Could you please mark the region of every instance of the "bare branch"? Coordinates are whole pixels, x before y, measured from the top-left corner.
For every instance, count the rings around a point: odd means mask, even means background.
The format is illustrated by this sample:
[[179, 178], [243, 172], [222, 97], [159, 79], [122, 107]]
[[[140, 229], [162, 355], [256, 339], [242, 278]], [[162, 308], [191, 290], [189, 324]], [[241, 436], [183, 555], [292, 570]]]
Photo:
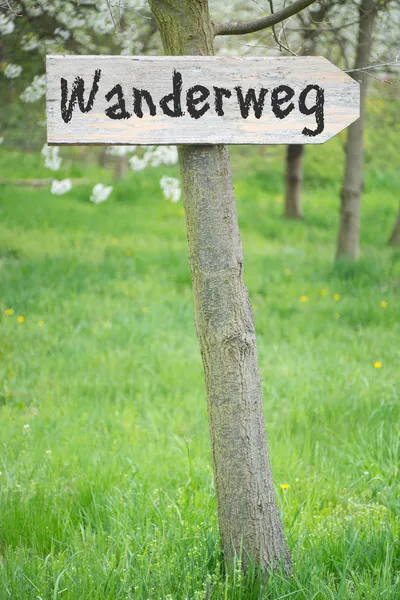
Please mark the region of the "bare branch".
[[114, 17], [113, 13], [109, 0], [106, 0], [106, 1], [109, 11], [114, 27], [115, 31], [117, 31], [117, 26]]
[[247, 22], [234, 22], [222, 24], [216, 24], [214, 27], [215, 36], [222, 35], [238, 35], [251, 33], [271, 27], [294, 15], [317, 1], [315, 0], [295, 0], [292, 4], [275, 13], [259, 19]]
[[[297, 55], [289, 48], [287, 44], [286, 45], [282, 44], [280, 40], [280, 35], [278, 39], [278, 37], [276, 33], [275, 25], [272, 25], [272, 30], [274, 39], [278, 46], [281, 51], [284, 50], [293, 56]], [[270, 7], [271, 16], [272, 16], [276, 13], [274, 11], [273, 0], [268, 0]]]
[[400, 62], [396, 61], [397, 62], [392, 62], [373, 65], [370, 65], [365, 67], [345, 70], [344, 72], [348, 73], [357, 72], [362, 72], [367, 71], [373, 69], [388, 67], [393, 66], [400, 67]]
[[5, 5], [6, 5], [11, 12], [17, 17], [23, 16], [15, 12], [13, 8], [8, 0], [4, 0], [6, 1], [2, 4]]

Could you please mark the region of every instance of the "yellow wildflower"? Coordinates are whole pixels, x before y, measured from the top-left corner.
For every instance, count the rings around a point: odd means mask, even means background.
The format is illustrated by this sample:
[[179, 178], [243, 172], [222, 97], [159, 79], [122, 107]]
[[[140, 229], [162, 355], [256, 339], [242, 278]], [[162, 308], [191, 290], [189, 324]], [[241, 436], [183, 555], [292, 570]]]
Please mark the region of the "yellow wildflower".
[[17, 319], [17, 321], [20, 323], [24, 323], [25, 319], [24, 316], [20, 315], [22, 316], [18, 316]]
[[382, 308], [386, 308], [388, 304], [387, 301], [383, 300], [382, 300], [380, 304], [380, 305]]
[[376, 369], [380, 369], [382, 366], [382, 362], [378, 361], [374, 362], [374, 368]]
[[339, 301], [340, 299], [340, 295], [336, 293], [336, 294], [333, 295], [334, 302], [335, 301]]
[[114, 245], [118, 243], [118, 239], [114, 237], [113, 237], [111, 241]]
[[14, 314], [14, 310], [10, 308], [9, 308], [5, 310], [5, 315], [8, 316], [12, 316]]
[[284, 273], [286, 276], [290, 276], [292, 273], [291, 269], [287, 268], [284, 269]]
[[309, 301], [309, 297], [305, 295], [304, 295], [300, 297], [299, 300], [300, 302], [304, 303]]
[[288, 490], [290, 488], [289, 484], [283, 483], [285, 484], [281, 484], [280, 486], [282, 490]]

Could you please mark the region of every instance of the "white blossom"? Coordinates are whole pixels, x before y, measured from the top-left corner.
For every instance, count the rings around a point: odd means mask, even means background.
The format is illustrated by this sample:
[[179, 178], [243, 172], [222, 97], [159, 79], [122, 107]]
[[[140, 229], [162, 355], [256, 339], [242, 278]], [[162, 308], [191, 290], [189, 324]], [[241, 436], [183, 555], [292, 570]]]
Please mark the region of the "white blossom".
[[0, 33], [1, 35], [5, 35], [9, 34], [13, 32], [15, 27], [14, 23], [10, 18], [3, 14], [0, 14]]
[[62, 195], [66, 193], [71, 190], [72, 186], [71, 180], [69, 179], [66, 179], [62, 180], [53, 180], [52, 182], [51, 189], [51, 193], [54, 195]]
[[24, 91], [20, 96], [20, 99], [24, 102], [31, 103], [29, 102], [34, 102], [40, 98], [45, 94], [46, 86], [46, 75], [44, 74], [39, 76], [35, 76], [33, 81]]
[[62, 28], [57, 27], [54, 31], [54, 35], [60, 37], [62, 40], [67, 41], [70, 37], [71, 34], [70, 31], [64, 30], [60, 29]]
[[30, 51], [34, 50], [39, 47], [39, 41], [36, 37], [32, 35], [33, 36], [23, 36], [21, 43], [21, 48], [25, 51]]
[[4, 141], [4, 136], [1, 136], [0, 139], [0, 143], [1, 145]]
[[105, 10], [101, 11], [101, 9], [98, 14], [94, 14], [91, 20], [91, 26], [96, 33], [102, 35], [106, 34], [110, 32], [114, 29], [114, 25], [109, 11], [106, 5]]
[[113, 186], [106, 186], [100, 183], [97, 183], [93, 188], [92, 193], [89, 200], [95, 204], [98, 204], [103, 202], [107, 200], [113, 189]]
[[156, 167], [162, 164], [167, 165], [175, 165], [178, 160], [178, 154], [176, 146], [159, 146], [155, 147], [150, 147], [146, 153], [144, 157], [151, 166]]
[[176, 164], [178, 160], [177, 146], [146, 146], [146, 151], [143, 157], [133, 156], [129, 161], [130, 166], [133, 171], [139, 171], [143, 170], [148, 166], [157, 167], [161, 165], [166, 165], [170, 166]]
[[129, 159], [129, 163], [130, 167], [133, 171], [141, 171], [145, 169], [148, 165], [148, 163], [146, 159], [145, 158], [141, 158], [137, 156], [133, 156]]
[[160, 181], [160, 186], [163, 192], [165, 197], [169, 200], [174, 203], [179, 201], [181, 197], [181, 193], [180, 184], [179, 180], [173, 177], [163, 176]]
[[59, 155], [59, 148], [56, 146], [48, 146], [45, 144], [42, 149], [41, 153], [45, 160], [44, 162], [44, 166], [49, 169], [53, 171], [57, 171], [60, 167], [63, 159]]
[[120, 157], [125, 156], [130, 153], [134, 152], [136, 148], [136, 146], [124, 146], [120, 145], [122, 146], [109, 146], [107, 149], [107, 154]]
[[[35, 18], [42, 15], [44, 11], [42, 7], [38, 4], [33, 5], [28, 3], [27, 8], [27, 12], [30, 14], [28, 15]], [[48, 10], [49, 14], [51, 14], [51, 10], [49, 8]]]
[[21, 74], [23, 70], [22, 66], [10, 63], [5, 67], [3, 74], [4, 72], [4, 76], [8, 79], [13, 79], [17, 78]]

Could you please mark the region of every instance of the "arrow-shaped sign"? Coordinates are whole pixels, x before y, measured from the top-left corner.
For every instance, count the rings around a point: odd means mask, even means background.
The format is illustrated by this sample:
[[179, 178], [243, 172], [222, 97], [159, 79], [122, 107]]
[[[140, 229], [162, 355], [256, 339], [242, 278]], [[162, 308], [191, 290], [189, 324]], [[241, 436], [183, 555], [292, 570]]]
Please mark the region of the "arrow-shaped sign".
[[302, 144], [325, 142], [359, 117], [359, 84], [323, 57], [258, 58], [202, 57], [52, 56], [47, 58], [47, 116], [49, 144], [147, 145], [158, 144]]

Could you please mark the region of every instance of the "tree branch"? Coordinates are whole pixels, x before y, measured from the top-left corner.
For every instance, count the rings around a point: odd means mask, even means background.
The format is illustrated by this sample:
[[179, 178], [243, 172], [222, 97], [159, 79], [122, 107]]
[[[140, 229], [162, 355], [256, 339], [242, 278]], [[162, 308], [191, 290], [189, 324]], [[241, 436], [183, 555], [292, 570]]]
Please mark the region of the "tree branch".
[[216, 24], [214, 27], [215, 36], [222, 35], [238, 35], [252, 33], [271, 27], [296, 14], [310, 5], [316, 2], [316, 0], [295, 0], [292, 4], [275, 13], [254, 21], [244, 22], [233, 22], [222, 24]]
[[363, 71], [367, 71], [373, 69], [379, 69], [381, 68], [393, 66], [400, 67], [400, 63], [399, 61], [396, 61], [392, 62], [384, 63], [373, 65], [371, 65], [359, 68], [347, 69], [342, 72], [349, 73]]

